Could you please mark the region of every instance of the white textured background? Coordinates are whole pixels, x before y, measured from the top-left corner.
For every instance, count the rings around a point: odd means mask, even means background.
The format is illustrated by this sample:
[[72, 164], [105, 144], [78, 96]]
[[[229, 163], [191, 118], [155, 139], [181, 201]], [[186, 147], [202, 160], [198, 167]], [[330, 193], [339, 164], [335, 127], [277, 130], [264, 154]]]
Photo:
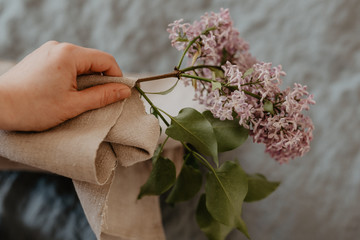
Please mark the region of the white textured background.
[[[146, 72], [161, 73], [170, 71], [178, 60], [179, 54], [170, 46], [166, 29], [168, 23], [183, 17], [187, 21], [193, 21], [206, 11], [217, 11], [222, 7], [229, 7], [236, 27], [250, 44], [252, 53], [260, 60], [281, 64], [286, 72], [285, 83], [299, 82], [308, 85], [317, 102], [310, 112], [316, 127], [311, 152], [301, 159], [297, 159], [286, 165], [280, 166], [263, 153], [263, 147], [249, 141], [237, 151], [222, 155], [224, 159], [239, 158], [246, 171], [263, 173], [272, 180], [281, 180], [282, 184], [276, 192], [264, 201], [244, 205], [244, 218], [248, 225], [250, 234], [254, 240], [357, 239], [360, 235], [360, 133], [360, 18], [360, 0], [341, 0], [232, 0], [226, 1], [186, 0], [178, 1], [156, 0], [66, 1], [36, 1], [2, 0], [0, 4], [0, 59], [18, 60], [48, 40], [65, 41], [106, 51], [114, 55], [124, 72]], [[169, 207], [164, 207], [164, 221], [168, 239], [204, 239], [191, 216], [195, 204], [183, 204], [171, 212]], [[0, 184], [1, 200], [6, 193], [12, 177], [3, 177]], [[69, 235], [58, 239], [90, 239], [83, 236], [73, 237], [71, 227], [62, 234]], [[234, 233], [227, 239], [243, 239], [242, 234]], [[40, 231], [46, 231], [37, 225], [35, 214], [33, 223]], [[74, 223], [69, 220], [64, 225]]]

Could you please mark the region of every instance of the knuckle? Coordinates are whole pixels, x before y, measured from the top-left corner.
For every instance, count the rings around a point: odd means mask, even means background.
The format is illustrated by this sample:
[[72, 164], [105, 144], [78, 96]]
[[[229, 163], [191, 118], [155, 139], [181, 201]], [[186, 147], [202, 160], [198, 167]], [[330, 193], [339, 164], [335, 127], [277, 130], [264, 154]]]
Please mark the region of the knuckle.
[[76, 48], [76, 46], [72, 44], [64, 42], [62, 43], [57, 44], [57, 50], [59, 54], [69, 54], [73, 52]]
[[50, 60], [55, 62], [56, 63], [63, 63], [66, 59], [66, 61], [70, 59], [73, 54], [74, 50], [76, 47], [75, 45], [68, 43], [62, 42], [64, 43], [49, 43], [50, 48], [49, 49]]
[[114, 62], [116, 62], [116, 60], [114, 56], [106, 52], [102, 52], [100, 53], [111, 61]]
[[114, 56], [108, 53], [107, 53], [109, 57], [110, 60], [114, 62], [116, 62], [116, 60]]
[[59, 42], [54, 40], [49, 40], [51, 41], [47, 41], [44, 45], [50, 46], [54, 46], [59, 44]]

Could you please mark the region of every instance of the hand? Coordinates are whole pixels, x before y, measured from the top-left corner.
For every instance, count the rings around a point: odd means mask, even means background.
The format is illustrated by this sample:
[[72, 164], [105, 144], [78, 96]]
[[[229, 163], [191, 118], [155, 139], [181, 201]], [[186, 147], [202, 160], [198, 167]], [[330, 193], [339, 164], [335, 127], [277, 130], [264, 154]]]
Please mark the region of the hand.
[[93, 87], [80, 91], [77, 90], [77, 84], [76, 79], [79, 74], [101, 73], [112, 76], [122, 76], [122, 73], [115, 60], [111, 55], [98, 50], [81, 47], [67, 43], [60, 43], [53, 41], [46, 43], [26, 57], [20, 62], [0, 77], [0, 129], [10, 130], [31, 131], [39, 131], [48, 129], [57, 125], [86, 111], [102, 107], [130, 96], [130, 89], [126, 85], [115, 83], [110, 83]]

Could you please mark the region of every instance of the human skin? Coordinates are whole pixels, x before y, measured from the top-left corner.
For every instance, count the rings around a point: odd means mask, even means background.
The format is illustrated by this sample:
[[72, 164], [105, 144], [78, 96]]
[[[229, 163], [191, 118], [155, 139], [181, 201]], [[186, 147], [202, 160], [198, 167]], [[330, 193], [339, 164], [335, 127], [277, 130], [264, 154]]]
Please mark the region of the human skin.
[[100, 73], [110, 76], [122, 76], [122, 72], [113, 56], [107, 53], [94, 49], [86, 48], [67, 43], [59, 43], [55, 41], [49, 41], [27, 56], [7, 72], [0, 76], [0, 129], [6, 130], [27, 131], [42, 131], [53, 127], [86, 111], [103, 107], [107, 105], [121, 100], [130, 96], [131, 92], [127, 85], [116, 83], [109, 83], [92, 87], [81, 91], [77, 90], [77, 84], [76, 79], [78, 75], [85, 74]]

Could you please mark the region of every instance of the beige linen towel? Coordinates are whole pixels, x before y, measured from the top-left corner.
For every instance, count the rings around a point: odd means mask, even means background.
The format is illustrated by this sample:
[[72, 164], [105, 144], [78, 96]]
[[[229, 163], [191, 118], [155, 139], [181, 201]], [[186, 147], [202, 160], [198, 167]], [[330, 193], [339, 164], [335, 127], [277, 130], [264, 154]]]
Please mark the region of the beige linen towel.
[[[147, 159], [151, 158], [158, 141], [160, 131], [158, 121], [151, 115], [146, 114], [141, 100], [137, 91], [133, 89], [131, 98], [121, 102], [115, 103], [103, 108], [87, 112], [58, 126], [47, 131], [32, 133], [0, 131], [0, 168], [14, 167], [28, 166], [32, 169], [41, 169], [68, 177], [72, 179], [88, 220], [98, 239], [107, 240], [113, 239], [150, 240], [160, 240], [165, 238], [161, 222], [161, 216], [157, 197], [145, 197], [140, 200], [136, 199], [141, 185], [145, 182], [150, 172], [151, 164]], [[82, 89], [107, 82], [121, 82], [133, 87], [137, 79], [92, 75], [78, 78], [78, 88]]]

